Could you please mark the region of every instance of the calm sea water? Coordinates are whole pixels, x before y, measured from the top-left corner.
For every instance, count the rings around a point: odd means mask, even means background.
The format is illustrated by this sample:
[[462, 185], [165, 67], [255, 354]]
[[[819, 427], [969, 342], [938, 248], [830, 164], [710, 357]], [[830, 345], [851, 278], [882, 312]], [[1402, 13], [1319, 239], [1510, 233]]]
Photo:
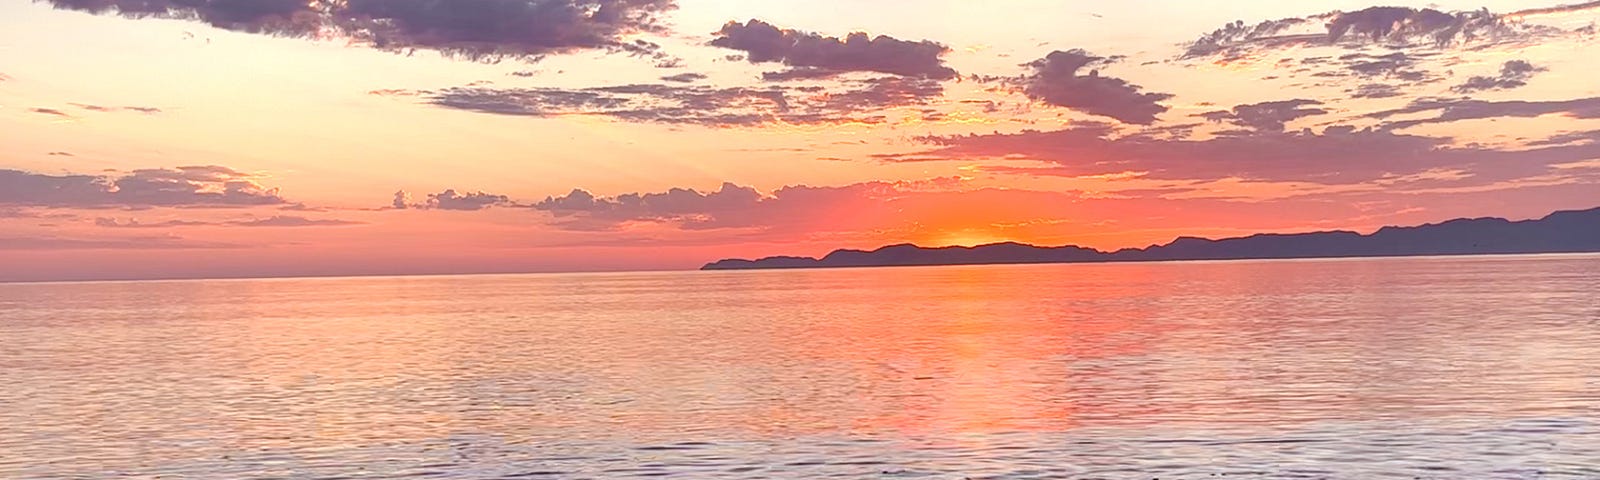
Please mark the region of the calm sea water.
[[0, 285], [0, 478], [633, 478], [1327, 478], [1523, 479], [1600, 478], [1600, 255], [766, 271]]

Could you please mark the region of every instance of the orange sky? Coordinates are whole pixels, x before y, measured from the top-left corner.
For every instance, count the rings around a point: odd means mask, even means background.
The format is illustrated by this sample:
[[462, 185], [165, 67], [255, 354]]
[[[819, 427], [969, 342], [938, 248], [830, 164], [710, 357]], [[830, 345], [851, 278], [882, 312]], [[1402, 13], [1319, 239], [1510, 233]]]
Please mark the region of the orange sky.
[[[1217, 236], [1423, 223], [1465, 216], [1537, 217], [1554, 210], [1600, 206], [1600, 87], [1585, 70], [1595, 51], [1600, 4], [1534, 11], [1525, 1], [1397, 2], [1405, 8], [1368, 10], [1365, 2], [1142, 1], [1105, 5], [1048, 1], [916, 1], [504, 0], [485, 25], [424, 8], [383, 10], [392, 4], [310, 2], [282, 14], [230, 11], [226, 5], [152, 15], [62, 8], [84, 2], [0, 0], [0, 272], [0, 280], [496, 272], [694, 268], [715, 258], [797, 254], [907, 242], [942, 245], [1013, 241], [1115, 248], [1163, 243], [1179, 235]], [[566, 6], [577, 16], [555, 18], [528, 5]]]

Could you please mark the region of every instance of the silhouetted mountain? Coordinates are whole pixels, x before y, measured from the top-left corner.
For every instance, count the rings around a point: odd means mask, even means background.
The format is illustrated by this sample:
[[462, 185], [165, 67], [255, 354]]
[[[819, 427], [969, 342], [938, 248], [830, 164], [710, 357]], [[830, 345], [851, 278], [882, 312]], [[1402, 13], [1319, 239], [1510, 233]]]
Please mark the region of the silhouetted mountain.
[[1367, 236], [1349, 230], [1292, 234], [1263, 234], [1216, 240], [1183, 236], [1167, 244], [1138, 249], [1124, 249], [1109, 253], [1076, 246], [1044, 247], [1009, 242], [969, 247], [926, 248], [908, 244], [889, 245], [871, 251], [839, 249], [820, 259], [789, 256], [763, 258], [758, 260], [725, 259], [702, 266], [702, 270], [995, 264], [1113, 262], [1140, 261], [1442, 255], [1600, 252], [1600, 208], [1556, 212], [1537, 220], [1514, 221], [1498, 218], [1455, 219], [1441, 223], [1409, 227], [1384, 227]]

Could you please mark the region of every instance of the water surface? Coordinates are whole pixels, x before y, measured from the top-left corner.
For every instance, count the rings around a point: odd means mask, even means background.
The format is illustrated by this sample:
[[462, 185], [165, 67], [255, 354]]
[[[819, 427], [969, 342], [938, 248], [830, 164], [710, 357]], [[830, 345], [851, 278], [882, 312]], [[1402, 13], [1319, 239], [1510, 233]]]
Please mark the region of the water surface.
[[306, 279], [0, 285], [0, 478], [624, 478], [665, 476], [700, 478], [1397, 478], [1453, 479], [1600, 478], [1600, 255], [1525, 256], [550, 275]]

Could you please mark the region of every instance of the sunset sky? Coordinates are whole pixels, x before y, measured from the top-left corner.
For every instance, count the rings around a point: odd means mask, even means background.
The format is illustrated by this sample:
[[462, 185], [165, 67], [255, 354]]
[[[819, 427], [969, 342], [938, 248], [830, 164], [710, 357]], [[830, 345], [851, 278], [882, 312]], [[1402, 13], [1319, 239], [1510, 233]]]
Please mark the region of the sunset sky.
[[1600, 3], [1542, 5], [1506, 0], [1365, 2], [953, 0], [0, 0], [0, 281], [373, 274], [689, 269], [719, 258], [798, 254], [908, 242], [931, 246], [1014, 241], [1111, 249], [1165, 243], [1182, 234], [1208, 237], [1417, 224], [1462, 217], [1534, 218], [1555, 210], [1600, 207], [1600, 81], [1595, 80]]

